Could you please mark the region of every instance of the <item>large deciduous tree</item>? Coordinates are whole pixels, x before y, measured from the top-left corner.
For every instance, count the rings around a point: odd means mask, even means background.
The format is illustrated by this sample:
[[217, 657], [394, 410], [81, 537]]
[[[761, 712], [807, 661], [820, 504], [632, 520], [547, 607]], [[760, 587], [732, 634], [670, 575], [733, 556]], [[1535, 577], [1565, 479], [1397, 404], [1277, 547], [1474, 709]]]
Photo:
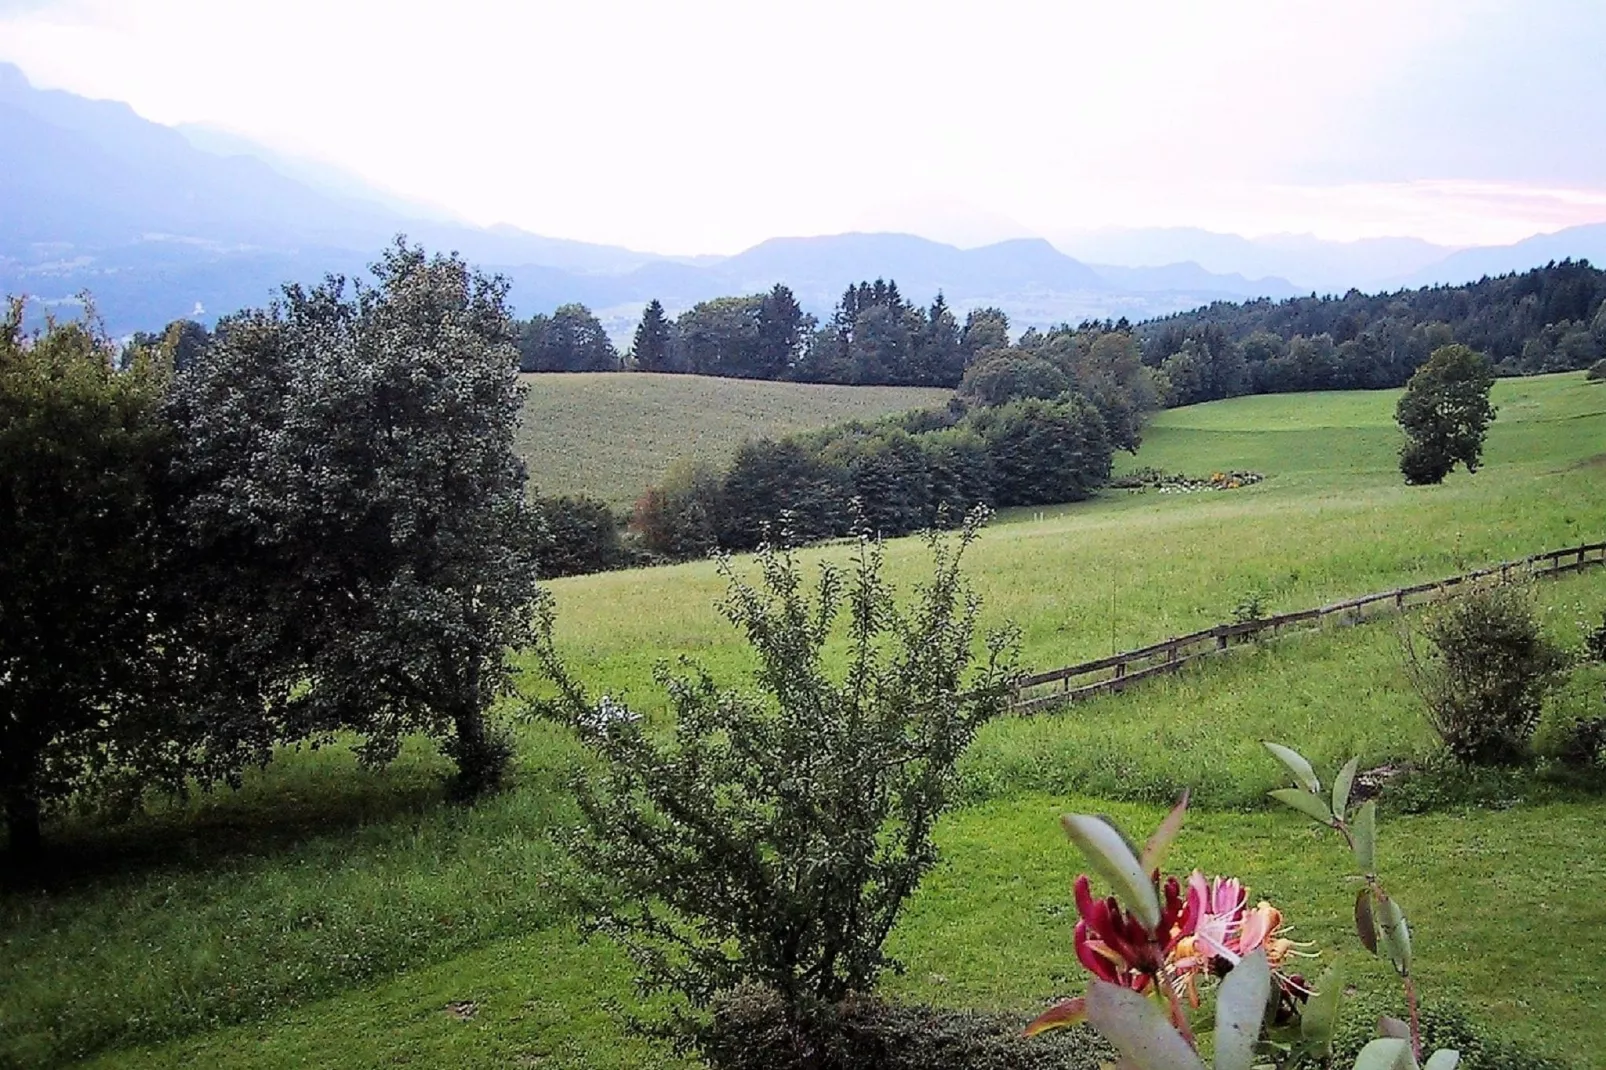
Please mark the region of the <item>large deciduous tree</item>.
[[153, 724], [166, 715], [154, 692], [161, 645], [152, 641], [164, 621], [158, 488], [172, 438], [159, 413], [166, 370], [142, 352], [120, 372], [115, 348], [86, 324], [53, 324], [34, 336], [21, 331], [21, 301], [11, 303], [0, 327], [0, 788], [12, 854], [23, 859], [39, 849], [41, 807], [68, 796], [96, 774], [128, 767], [147, 774], [177, 754], [173, 731]]
[[1407, 438], [1400, 454], [1400, 468], [1408, 484], [1438, 484], [1460, 463], [1471, 473], [1478, 469], [1488, 425], [1497, 413], [1489, 398], [1494, 378], [1488, 359], [1464, 345], [1452, 344], [1438, 348], [1411, 378], [1396, 408], [1396, 420]]
[[468, 791], [484, 788], [498, 775], [507, 754], [486, 723], [489, 706], [510, 683], [505, 651], [525, 637], [535, 589], [537, 541], [512, 440], [521, 397], [504, 282], [473, 273], [456, 257], [431, 257], [399, 241], [375, 264], [373, 285], [334, 279], [314, 288], [288, 287], [275, 305], [226, 319], [195, 368], [177, 379], [171, 411], [186, 440], [181, 471], [186, 500], [185, 529], [194, 568], [194, 600], [207, 618], [213, 670], [207, 681], [219, 707], [244, 710], [231, 731], [220, 718], [213, 745], [265, 753], [274, 743], [348, 729], [364, 735], [363, 756], [379, 762], [394, 754], [404, 733], [422, 730], [444, 739]]

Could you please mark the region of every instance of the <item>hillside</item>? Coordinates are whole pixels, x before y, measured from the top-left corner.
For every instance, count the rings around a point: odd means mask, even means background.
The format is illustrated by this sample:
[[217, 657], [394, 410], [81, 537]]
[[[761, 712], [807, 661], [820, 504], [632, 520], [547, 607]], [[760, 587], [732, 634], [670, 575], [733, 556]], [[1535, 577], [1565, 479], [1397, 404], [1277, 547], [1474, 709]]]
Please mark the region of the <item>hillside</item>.
[[515, 448], [528, 464], [531, 478], [543, 494], [589, 494], [624, 512], [679, 459], [721, 463], [747, 438], [770, 436], [944, 403], [951, 394], [941, 389], [820, 385], [642, 373], [618, 374], [556, 373], [524, 376], [529, 391]]
[[[388, 770], [362, 770], [343, 745], [287, 755], [236, 793], [219, 791], [113, 828], [69, 823], [63, 841], [112, 852], [117, 866], [84, 872], [51, 893], [0, 898], [0, 1065], [155, 1068], [204, 1064], [223, 1070], [303, 1065], [355, 1070], [396, 1065], [591, 1067], [690, 1066], [626, 1033], [619, 1007], [641, 1011], [624, 957], [603, 939], [581, 943], [562, 894], [566, 874], [548, 834], [575, 819], [565, 782], [579, 754], [567, 734], [539, 722], [519, 724], [516, 787], [472, 808], [445, 805], [439, 779], [449, 763], [416, 745]], [[985, 601], [985, 622], [1019, 621], [1024, 664], [1053, 667], [1218, 622], [1250, 590], [1275, 613], [1606, 535], [1606, 388], [1573, 373], [1498, 382], [1485, 468], [1434, 487], [1403, 487], [1394, 468], [1393, 391], [1244, 397], [1161, 413], [1131, 465], [1197, 474], [1246, 466], [1268, 478], [1243, 490], [1182, 495], [1111, 491], [1095, 502], [1003, 516], [971, 550], [965, 568]], [[1267, 736], [1299, 743], [1325, 777], [1352, 752], [1368, 767], [1424, 758], [1433, 743], [1403, 670], [1392, 622], [1286, 636], [1065, 714], [995, 721], [968, 751], [961, 770], [963, 805], [939, 827], [943, 859], [892, 934], [891, 949], [909, 968], [888, 987], [906, 998], [1032, 1014], [1077, 982], [1069, 898], [1077, 863], [1055, 821], [1067, 809], [1110, 813], [1135, 828], [1152, 826], [1183, 785], [1195, 789], [1195, 806], [1173, 855], [1212, 872], [1241, 874], [1364, 990], [1388, 993], [1387, 967], [1355, 949], [1343, 850], [1263, 800], [1280, 775], [1257, 742]], [[1606, 1064], [1606, 1047], [1587, 1010], [1606, 967], [1599, 940], [1534, 941], [1534, 931], [1595, 932], [1602, 797], [1501, 779], [1492, 798], [1427, 796], [1427, 813], [1384, 814], [1389, 888], [1411, 907], [1420, 983], [1431, 1006], [1454, 1001], [1489, 1027], [1581, 1068]], [[560, 646], [589, 685], [651, 713], [664, 706], [653, 665], [687, 654], [729, 685], [744, 681], [744, 649], [713, 607], [724, 588], [711, 562], [554, 581]], [[1536, 588], [1546, 628], [1570, 645], [1606, 605], [1606, 569]], [[888, 544], [888, 573], [904, 593], [928, 572], [920, 543], [908, 538]], [[1600, 672], [1550, 706], [1547, 727], [1599, 700]], [[668, 388], [724, 390], [710, 403], [734, 407], [740, 385], [697, 380]], [[554, 378], [542, 398], [577, 398], [577, 384]], [[601, 425], [596, 441], [627, 441], [627, 429]], [[624, 412], [663, 389], [645, 380]], [[845, 557], [841, 546], [805, 551], [807, 560]], [[684, 393], [675, 415], [695, 411], [695, 394]], [[604, 387], [643, 377], [593, 376]]]

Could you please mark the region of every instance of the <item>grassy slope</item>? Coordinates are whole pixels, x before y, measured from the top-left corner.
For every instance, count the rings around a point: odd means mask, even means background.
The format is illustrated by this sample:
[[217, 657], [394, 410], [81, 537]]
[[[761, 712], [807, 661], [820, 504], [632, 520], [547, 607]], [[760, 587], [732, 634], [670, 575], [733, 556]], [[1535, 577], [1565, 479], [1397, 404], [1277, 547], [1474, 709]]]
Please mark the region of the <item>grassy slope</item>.
[[[352, 1066], [640, 1065], [658, 1056], [625, 1044], [604, 1000], [629, 1000], [628, 973], [607, 945], [577, 945], [557, 898], [562, 875], [543, 833], [570, 816], [560, 781], [573, 748], [550, 730], [526, 729], [518, 790], [468, 812], [438, 805], [438, 758], [416, 749], [386, 775], [359, 774], [339, 749], [283, 761], [241, 793], [144, 820], [110, 840], [137, 855], [58, 894], [0, 900], [0, 1064], [45, 1065], [69, 1054], [188, 1035], [163, 1047], [109, 1051], [96, 1065]], [[1121, 646], [1218, 620], [1246, 584], [1261, 584], [1279, 609], [1606, 533], [1606, 390], [1568, 376], [1499, 385], [1502, 411], [1483, 472], [1430, 490], [1395, 487], [1388, 394], [1246, 399], [1163, 415], [1136, 463], [1197, 472], [1232, 466], [1256, 467], [1272, 477], [1255, 488], [1207, 496], [1128, 495], [997, 526], [985, 536], [970, 564], [993, 617], [1023, 621], [1029, 662], [1056, 665], [1109, 647], [1109, 583], [1114, 573]], [[911, 971], [895, 985], [922, 998], [1027, 1009], [1075, 983], [1066, 908], [1074, 863], [1052, 821], [1075, 795], [1158, 801], [1182, 783], [1200, 787], [1203, 806], [1178, 857], [1245, 874], [1300, 919], [1302, 935], [1345, 949], [1335, 851], [1286, 815], [1245, 811], [1276, 775], [1254, 743], [1268, 733], [1300, 743], [1329, 767], [1353, 747], [1374, 760], [1419, 753], [1428, 743], [1399, 675], [1389, 624], [1287, 639], [1070, 714], [992, 725], [966, 758], [967, 807], [943, 825], [946, 860], [894, 938]], [[1390, 820], [1381, 852], [1417, 918], [1430, 988], [1490, 1006], [1489, 1015], [1558, 1053], [1606, 1064], [1606, 1046], [1578, 1012], [1598, 989], [1606, 959], [1588, 938], [1538, 942], [1540, 934], [1599, 932], [1599, 802], [1563, 802]], [[560, 624], [568, 651], [599, 684], [653, 701], [646, 674], [653, 659], [681, 650], [730, 668], [741, 660], [709, 606], [720, 584], [708, 565], [562, 581]], [[1546, 615], [1559, 630], [1606, 604], [1606, 574], [1544, 584]], [[890, 547], [890, 569], [907, 581], [919, 575], [920, 554], [907, 540]], [[1287, 858], [1319, 858], [1314, 874], [1290, 876]], [[481, 1004], [470, 1022], [444, 1010], [457, 999]], [[1084, 803], [1151, 820], [1153, 809]]]
[[937, 389], [800, 384], [639, 373], [623, 374], [560, 373], [524, 376], [529, 391], [516, 444], [542, 493], [587, 493], [627, 511], [643, 490], [660, 479], [674, 461], [685, 458], [716, 463], [728, 458], [746, 438], [770, 435], [945, 403], [951, 392]]

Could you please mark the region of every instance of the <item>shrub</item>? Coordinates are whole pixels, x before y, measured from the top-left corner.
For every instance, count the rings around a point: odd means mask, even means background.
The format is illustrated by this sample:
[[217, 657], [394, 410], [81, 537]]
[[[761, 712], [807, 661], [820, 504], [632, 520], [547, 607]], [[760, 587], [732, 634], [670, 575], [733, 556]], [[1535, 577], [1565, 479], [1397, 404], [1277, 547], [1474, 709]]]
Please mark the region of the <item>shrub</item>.
[[1569, 661], [1564, 650], [1543, 636], [1528, 594], [1515, 586], [1503, 585], [1472, 593], [1439, 609], [1428, 618], [1422, 631], [1431, 649], [1419, 658], [1407, 632], [1407, 667], [1412, 680], [1427, 705], [1430, 721], [1453, 756], [1465, 764], [1494, 765], [1517, 763], [1528, 756], [1529, 744], [1539, 720], [1543, 697], [1559, 680]]
[[[1452, 1004], [1423, 1007], [1418, 1015], [1423, 1050], [1450, 1049], [1459, 1052], [1458, 1070], [1569, 1070], [1566, 1064], [1495, 1036]], [[1399, 1008], [1379, 1001], [1363, 998], [1349, 1011], [1346, 1027], [1340, 1029], [1334, 1045], [1334, 1066], [1351, 1066], [1364, 1046], [1376, 1035], [1372, 1026], [1382, 1014], [1398, 1014]]]
[[1586, 632], [1584, 643], [1585, 656], [1592, 661], [1606, 663], [1606, 612], [1603, 612], [1601, 625]]
[[781, 997], [763, 988], [744, 986], [722, 995], [713, 1005], [712, 1022], [699, 1031], [694, 1045], [714, 1070], [926, 1070], [930, 1068], [965, 1068], [969, 1070], [1094, 1070], [1114, 1052], [1089, 1030], [1063, 1031], [1035, 1039], [1022, 1036], [1023, 1020], [1004, 1014], [959, 1011], [896, 1003], [872, 997], [854, 997], [817, 1010], [804, 1021], [788, 1024]]
[[1564, 764], [1575, 768], [1585, 768], [1599, 763], [1606, 745], [1606, 717], [1580, 718], [1569, 726], [1562, 738], [1557, 755]]
[[1606, 380], [1606, 359], [1602, 359], [1591, 365], [1586, 374], [1586, 379], [1592, 381], [1601, 381]]
[[605, 503], [588, 496], [564, 496], [535, 499], [534, 509], [543, 524], [537, 552], [541, 577], [552, 578], [593, 573], [624, 567], [630, 558], [621, 541], [618, 520]]
[[[658, 732], [612, 699], [594, 705], [562, 666], [553, 645], [550, 604], [539, 613], [537, 660], [556, 696], [537, 704], [539, 712], [572, 725], [597, 760], [582, 772], [575, 787], [585, 821], [568, 845], [595, 885], [582, 893], [597, 930], [616, 938], [636, 962], [642, 988], [680, 993], [696, 1008], [745, 981], [777, 991], [795, 1021], [810, 1007], [869, 990], [882, 971], [895, 965], [881, 948], [906, 901], [937, 860], [932, 828], [951, 797], [955, 762], [981, 724], [1004, 708], [1009, 688], [1009, 635], [989, 635], [985, 661], [975, 666], [975, 623], [979, 605], [960, 576], [960, 560], [985, 514], [968, 519], [957, 546], [933, 534], [934, 575], [909, 608], [898, 607], [883, 579], [881, 546], [862, 536], [849, 573], [823, 563], [817, 588], [806, 592], [800, 564], [791, 552], [761, 549], [759, 587], [738, 578], [728, 560], [720, 562], [728, 587], [721, 609], [754, 648], [756, 692], [724, 690], [704, 671], [658, 669], [675, 721]], [[826, 671], [825, 645], [846, 615], [846, 674], [838, 680]]]

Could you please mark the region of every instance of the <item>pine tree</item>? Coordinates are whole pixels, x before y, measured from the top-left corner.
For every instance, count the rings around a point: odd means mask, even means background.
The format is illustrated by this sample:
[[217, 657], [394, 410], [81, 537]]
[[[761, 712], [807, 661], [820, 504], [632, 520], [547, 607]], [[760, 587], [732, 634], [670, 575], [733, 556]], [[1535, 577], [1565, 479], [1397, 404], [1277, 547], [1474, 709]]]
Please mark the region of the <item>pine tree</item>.
[[646, 307], [635, 334], [632, 349], [632, 356], [636, 370], [648, 372], [667, 372], [675, 370], [673, 366], [671, 343], [671, 326], [659, 299], [653, 299]]

